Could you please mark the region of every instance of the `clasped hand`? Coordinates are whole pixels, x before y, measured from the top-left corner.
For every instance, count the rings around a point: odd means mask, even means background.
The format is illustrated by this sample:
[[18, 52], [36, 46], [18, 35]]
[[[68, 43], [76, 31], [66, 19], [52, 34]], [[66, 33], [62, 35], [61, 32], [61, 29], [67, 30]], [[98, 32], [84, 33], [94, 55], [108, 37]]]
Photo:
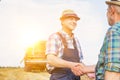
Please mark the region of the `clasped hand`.
[[76, 65], [71, 68], [71, 70], [74, 74], [78, 76], [82, 75], [86, 73], [85, 69], [85, 65], [82, 63], [77, 63]]
[[90, 78], [94, 78], [95, 76], [94, 72], [89, 72], [89, 66], [87, 66], [82, 63], [77, 63], [76, 65], [71, 68], [71, 70], [76, 76], [80, 76], [84, 74], [88, 74], [86, 75]]

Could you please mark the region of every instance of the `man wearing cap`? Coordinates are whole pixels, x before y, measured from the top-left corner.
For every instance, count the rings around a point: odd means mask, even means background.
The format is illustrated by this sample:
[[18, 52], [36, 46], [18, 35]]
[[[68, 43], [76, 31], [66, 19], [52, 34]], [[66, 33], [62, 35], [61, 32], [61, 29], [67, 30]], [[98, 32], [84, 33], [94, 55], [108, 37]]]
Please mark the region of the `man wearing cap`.
[[99, 56], [97, 65], [96, 66], [96, 80], [120, 80], [120, 0], [112, 0], [110, 1], [106, 1], [107, 6], [108, 5], [107, 14], [108, 24], [111, 26], [108, 30], [106, 34], [102, 48], [101, 48]]
[[89, 67], [84, 65], [81, 61], [83, 58], [83, 57], [79, 41], [78, 40], [75, 36], [72, 31], [76, 28], [77, 24], [77, 21], [80, 20], [80, 19], [74, 11], [70, 9], [66, 10], [64, 10], [61, 17], [60, 18], [62, 29], [59, 31], [50, 35], [48, 39], [46, 48], [46, 52], [48, 63], [46, 66], [49, 73], [50, 71], [51, 75], [50, 80], [80, 80], [80, 76], [78, 75], [82, 75], [82, 74], [87, 72], [91, 72], [92, 70], [90, 66]]

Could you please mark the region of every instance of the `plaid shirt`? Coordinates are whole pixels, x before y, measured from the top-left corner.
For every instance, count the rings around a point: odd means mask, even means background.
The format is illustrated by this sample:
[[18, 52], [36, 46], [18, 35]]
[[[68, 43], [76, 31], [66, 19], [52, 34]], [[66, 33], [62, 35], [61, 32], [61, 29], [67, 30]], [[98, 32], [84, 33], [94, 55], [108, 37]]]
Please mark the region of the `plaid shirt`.
[[[54, 33], [51, 35], [50, 36], [47, 42], [46, 49], [46, 55], [51, 54], [56, 55], [56, 56], [61, 58], [63, 54], [64, 45], [63, 44], [60, 37], [59, 38], [58, 34]], [[73, 42], [73, 38], [70, 38], [68, 34], [65, 32], [61, 30], [59, 31], [61, 34], [65, 39], [67, 43], [67, 47], [73, 49], [74, 49]], [[83, 57], [80, 44], [77, 38], [75, 37], [74, 37], [76, 42], [77, 48], [79, 53], [80, 61], [84, 58]], [[47, 69], [49, 70], [50, 69], [54, 69], [54, 67], [49, 65], [48, 63], [47, 65]]]
[[118, 23], [117, 23], [108, 29], [108, 30], [105, 37], [103, 45], [100, 51], [98, 62], [96, 68], [96, 80], [104, 80], [104, 75], [106, 70], [109, 71], [116, 72], [120, 72], [120, 22]]

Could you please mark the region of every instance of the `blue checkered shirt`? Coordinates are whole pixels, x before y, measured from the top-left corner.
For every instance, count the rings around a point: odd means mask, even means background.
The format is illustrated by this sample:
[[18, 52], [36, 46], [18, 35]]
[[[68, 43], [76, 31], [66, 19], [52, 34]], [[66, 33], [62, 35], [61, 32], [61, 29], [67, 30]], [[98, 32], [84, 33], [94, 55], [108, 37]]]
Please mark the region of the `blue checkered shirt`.
[[98, 57], [99, 57], [98, 60], [98, 62], [96, 66], [96, 80], [104, 80], [104, 77], [105, 71], [119, 72], [120, 74], [120, 22], [117, 23], [108, 29], [108, 30], [105, 37], [103, 45], [100, 51], [100, 53]]

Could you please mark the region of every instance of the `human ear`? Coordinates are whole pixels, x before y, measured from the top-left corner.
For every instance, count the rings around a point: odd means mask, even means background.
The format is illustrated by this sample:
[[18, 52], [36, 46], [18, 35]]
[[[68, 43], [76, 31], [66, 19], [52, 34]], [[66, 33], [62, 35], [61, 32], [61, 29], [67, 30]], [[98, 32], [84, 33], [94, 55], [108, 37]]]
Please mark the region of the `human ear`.
[[110, 14], [113, 15], [115, 14], [115, 10], [116, 10], [114, 6], [111, 6], [110, 9]]

